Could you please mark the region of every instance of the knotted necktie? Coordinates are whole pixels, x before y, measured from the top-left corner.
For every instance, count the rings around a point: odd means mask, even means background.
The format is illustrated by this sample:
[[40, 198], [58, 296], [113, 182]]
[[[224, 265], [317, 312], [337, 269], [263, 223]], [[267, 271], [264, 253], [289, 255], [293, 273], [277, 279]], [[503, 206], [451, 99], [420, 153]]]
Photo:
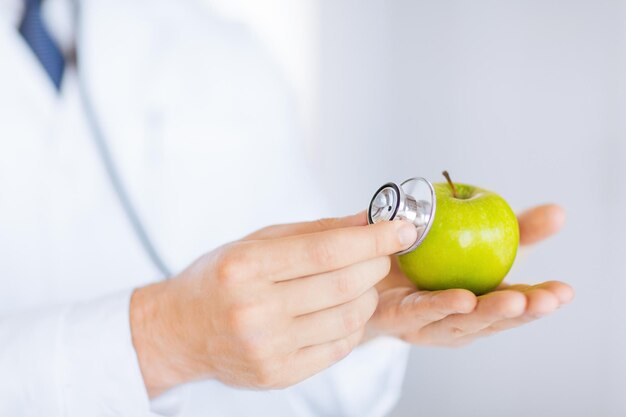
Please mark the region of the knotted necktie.
[[41, 11], [41, 6], [42, 0], [25, 0], [25, 4], [24, 15], [19, 27], [19, 31], [40, 62], [58, 91], [61, 85], [65, 64], [65, 60], [59, 47], [55, 42], [48, 31], [43, 21]]

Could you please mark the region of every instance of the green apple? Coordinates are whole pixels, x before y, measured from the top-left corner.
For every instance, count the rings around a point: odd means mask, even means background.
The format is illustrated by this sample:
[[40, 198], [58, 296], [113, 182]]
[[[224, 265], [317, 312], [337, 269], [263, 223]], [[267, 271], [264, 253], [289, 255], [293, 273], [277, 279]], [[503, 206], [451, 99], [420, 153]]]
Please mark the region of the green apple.
[[509, 271], [515, 259], [519, 242], [519, 228], [515, 214], [505, 200], [495, 193], [470, 185], [453, 183], [445, 171], [444, 174], [449, 182], [434, 184], [436, 196], [436, 209], [434, 221], [429, 232], [423, 242], [413, 251], [398, 257], [401, 270], [422, 290], [440, 290], [454, 288], [468, 289], [477, 295], [491, 291], [499, 285]]

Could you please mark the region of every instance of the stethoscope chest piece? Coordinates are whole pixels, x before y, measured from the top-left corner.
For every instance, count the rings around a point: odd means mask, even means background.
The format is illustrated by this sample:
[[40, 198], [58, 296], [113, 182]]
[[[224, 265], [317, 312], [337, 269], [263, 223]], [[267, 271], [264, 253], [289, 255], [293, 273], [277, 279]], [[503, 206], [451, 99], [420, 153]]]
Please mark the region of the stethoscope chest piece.
[[415, 243], [407, 249], [398, 253], [400, 255], [413, 251], [424, 241], [433, 223], [436, 209], [436, 194], [433, 186], [426, 178], [416, 177], [407, 180], [398, 185], [392, 182], [382, 185], [374, 194], [370, 202], [368, 210], [368, 223], [372, 224], [384, 221], [402, 220], [410, 222], [415, 226], [418, 233]]

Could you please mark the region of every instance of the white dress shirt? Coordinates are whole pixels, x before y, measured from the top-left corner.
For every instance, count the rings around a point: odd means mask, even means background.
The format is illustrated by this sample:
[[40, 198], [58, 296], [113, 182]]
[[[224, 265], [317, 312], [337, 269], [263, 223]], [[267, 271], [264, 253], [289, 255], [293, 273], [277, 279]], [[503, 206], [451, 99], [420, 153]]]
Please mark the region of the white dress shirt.
[[[131, 340], [128, 316], [131, 289], [162, 278], [145, 254], [113, 190], [84, 119], [74, 67], [67, 68], [61, 94], [56, 93], [40, 65], [16, 30], [21, 5], [14, 0], [0, 0], [0, 219], [0, 416], [140, 416], [156, 414], [188, 416], [381, 416], [390, 410], [399, 395], [408, 349], [403, 342], [382, 338], [360, 347], [341, 362], [295, 386], [283, 390], [255, 391], [230, 388], [215, 380], [185, 384], [152, 401], [147, 396]], [[218, 20], [208, 9], [194, 1], [141, 0], [84, 0], [80, 42], [81, 70], [120, 174], [156, 246], [170, 268], [176, 273], [202, 254], [268, 224], [306, 220], [335, 214], [319, 187], [300, 142], [292, 102], [283, 80], [263, 49], [242, 26]], [[63, 11], [44, 13], [55, 36], [62, 39], [64, 22]]]

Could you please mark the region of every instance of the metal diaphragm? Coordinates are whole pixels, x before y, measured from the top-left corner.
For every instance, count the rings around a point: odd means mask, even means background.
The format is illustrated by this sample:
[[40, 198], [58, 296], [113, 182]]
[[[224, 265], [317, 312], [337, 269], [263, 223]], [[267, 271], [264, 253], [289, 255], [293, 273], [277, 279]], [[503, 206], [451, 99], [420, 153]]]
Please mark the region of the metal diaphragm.
[[411, 252], [421, 244], [426, 237], [434, 220], [436, 208], [436, 196], [433, 185], [423, 177], [415, 177], [407, 180], [398, 185], [392, 182], [382, 185], [374, 194], [370, 202], [368, 210], [368, 223], [373, 224], [382, 221], [404, 220], [413, 224], [417, 231], [417, 240], [407, 249], [396, 254], [400, 255]]

